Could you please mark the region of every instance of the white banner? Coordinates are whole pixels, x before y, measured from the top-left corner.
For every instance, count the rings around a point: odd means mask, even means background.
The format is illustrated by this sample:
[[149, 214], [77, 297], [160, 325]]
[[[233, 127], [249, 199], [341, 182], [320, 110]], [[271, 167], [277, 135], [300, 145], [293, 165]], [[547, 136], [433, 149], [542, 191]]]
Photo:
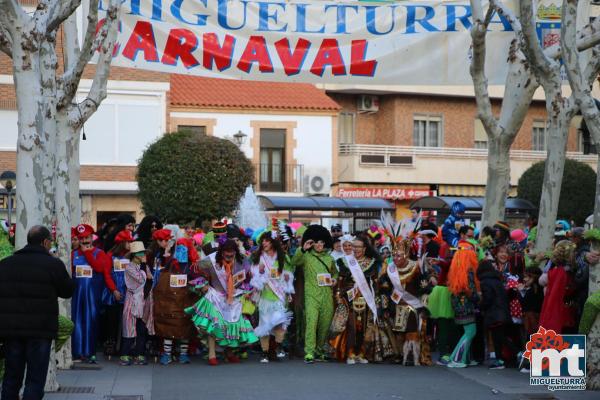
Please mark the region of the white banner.
[[[290, 0], [124, 0], [118, 44], [113, 65], [176, 73], [213, 77], [273, 81], [348, 84], [443, 85], [472, 85], [469, 73], [471, 11], [468, 1], [411, 1], [387, 3], [346, 1]], [[491, 84], [503, 84], [506, 76], [508, 47], [514, 35], [507, 20], [496, 13], [490, 25], [486, 70]], [[107, 3], [100, 1], [100, 8], [105, 9]]]

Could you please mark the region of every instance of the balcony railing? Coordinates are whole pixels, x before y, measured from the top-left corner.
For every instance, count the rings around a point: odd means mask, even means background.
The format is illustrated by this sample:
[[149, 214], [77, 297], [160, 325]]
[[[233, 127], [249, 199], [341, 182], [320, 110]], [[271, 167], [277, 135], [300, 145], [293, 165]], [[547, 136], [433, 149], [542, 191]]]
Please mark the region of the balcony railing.
[[304, 166], [300, 164], [254, 164], [255, 176], [255, 181], [254, 190], [257, 192], [279, 192], [300, 193], [304, 193]]
[[[355, 144], [339, 144], [339, 155], [372, 155], [395, 156], [409, 156], [448, 157], [473, 158], [487, 158], [488, 153], [488, 149], [466, 148], [438, 147], [398, 146]], [[510, 155], [511, 159], [536, 160], [545, 160], [547, 155], [545, 151], [511, 150]], [[598, 156], [594, 154], [583, 154], [580, 152], [567, 152], [567, 157], [573, 159], [584, 162], [596, 162]]]

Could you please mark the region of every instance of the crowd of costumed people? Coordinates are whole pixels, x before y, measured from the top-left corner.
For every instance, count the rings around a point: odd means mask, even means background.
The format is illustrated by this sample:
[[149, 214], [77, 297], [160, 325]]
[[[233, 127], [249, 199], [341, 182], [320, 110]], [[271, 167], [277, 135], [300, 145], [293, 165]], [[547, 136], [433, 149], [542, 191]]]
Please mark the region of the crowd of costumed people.
[[329, 361], [349, 364], [386, 363], [425, 366], [436, 364], [456, 369], [486, 363], [492, 370], [513, 367], [527, 372], [529, 365], [522, 353], [530, 336], [543, 329], [561, 333], [588, 333], [600, 307], [599, 293], [588, 294], [589, 268], [600, 260], [600, 255], [589, 246], [600, 239], [600, 231], [574, 227], [566, 221], [557, 221], [553, 250], [542, 254], [532, 252], [536, 237], [535, 223], [514, 230], [503, 220], [478, 230], [464, 222], [465, 205], [455, 202], [447, 219], [438, 227], [433, 216], [425, 217], [419, 208], [411, 210], [412, 217], [398, 221], [385, 213], [366, 230], [349, 233], [338, 224], [329, 227], [272, 220], [270, 226], [254, 230], [223, 221], [215, 221], [207, 232], [192, 227], [163, 224], [157, 217], [146, 216], [138, 226], [130, 215], [122, 214], [96, 231], [84, 223], [72, 229], [72, 276], [76, 285], [70, 321], [61, 316], [61, 339], [65, 340], [72, 329], [72, 356], [78, 362], [96, 363], [97, 349], [126, 366], [147, 364], [149, 359], [167, 365], [173, 362], [188, 364], [191, 356], [201, 356], [211, 365], [242, 362], [251, 353], [258, 353], [261, 364], [301, 356], [306, 363]]

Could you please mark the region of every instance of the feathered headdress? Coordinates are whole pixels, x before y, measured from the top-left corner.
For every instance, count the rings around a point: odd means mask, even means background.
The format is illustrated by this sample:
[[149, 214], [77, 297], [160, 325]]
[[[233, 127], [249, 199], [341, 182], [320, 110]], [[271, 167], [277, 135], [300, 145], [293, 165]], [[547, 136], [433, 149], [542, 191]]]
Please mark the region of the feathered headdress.
[[[401, 236], [402, 228], [402, 223], [395, 220], [393, 216], [389, 213], [387, 213], [382, 210], [381, 215], [379, 220], [375, 220], [375, 224], [381, 229], [383, 230], [384, 234], [390, 239], [390, 243], [392, 250], [396, 250], [400, 247], [403, 237]], [[408, 251], [405, 252], [408, 254]]]

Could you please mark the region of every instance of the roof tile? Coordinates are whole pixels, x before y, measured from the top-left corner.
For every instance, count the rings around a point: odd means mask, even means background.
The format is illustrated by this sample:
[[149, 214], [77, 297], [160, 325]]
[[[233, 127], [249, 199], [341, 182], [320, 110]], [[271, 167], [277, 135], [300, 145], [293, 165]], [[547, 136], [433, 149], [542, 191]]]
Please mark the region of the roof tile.
[[322, 90], [311, 84], [299, 83], [265, 82], [228, 79], [209, 78], [176, 74], [171, 74], [170, 102], [172, 106], [186, 107], [237, 108], [318, 111], [337, 111], [342, 108]]

